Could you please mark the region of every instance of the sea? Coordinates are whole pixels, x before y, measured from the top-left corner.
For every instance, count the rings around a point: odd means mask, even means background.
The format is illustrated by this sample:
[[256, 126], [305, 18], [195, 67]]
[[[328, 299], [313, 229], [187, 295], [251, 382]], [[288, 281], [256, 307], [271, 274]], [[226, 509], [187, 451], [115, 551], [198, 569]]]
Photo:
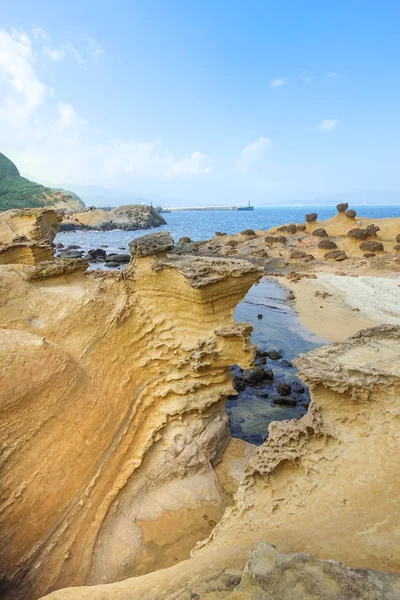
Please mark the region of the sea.
[[[279, 383], [301, 384], [292, 360], [301, 353], [308, 352], [329, 342], [309, 331], [301, 324], [291, 302], [287, 300], [288, 290], [271, 279], [264, 277], [259, 283], [254, 285], [236, 308], [233, 317], [238, 322], [249, 322], [253, 328], [251, 339], [258, 349], [266, 351], [277, 350], [283, 357], [275, 361], [267, 359], [266, 367], [273, 370], [274, 379], [257, 387], [247, 387], [236, 395], [228, 398], [226, 406], [232, 436], [257, 445], [261, 445], [268, 436], [268, 426], [273, 421], [301, 418], [306, 413], [310, 398], [309, 390], [304, 385], [304, 391], [297, 394], [297, 403], [294, 407], [278, 405], [273, 402], [280, 395]], [[293, 207], [257, 207], [252, 211], [201, 211], [173, 212], [164, 214], [167, 225], [154, 229], [134, 232], [117, 230], [104, 232], [84, 231], [58, 233], [55, 240], [66, 245], [77, 245], [86, 251], [92, 248], [107, 247], [107, 252], [128, 252], [128, 244], [132, 239], [154, 231], [168, 230], [175, 241], [184, 236], [189, 236], [194, 242], [212, 238], [216, 231], [232, 234], [248, 229], [260, 230], [291, 222], [303, 222], [305, 213], [316, 212], [320, 221], [334, 216], [337, 212], [335, 207], [297, 206]], [[360, 217], [377, 218], [400, 217], [400, 206], [352, 206]], [[234, 375], [240, 376], [240, 368], [233, 364], [231, 368]], [[104, 268], [104, 263], [96, 263], [90, 268]]]
[[[127, 250], [129, 242], [133, 239], [151, 232], [163, 230], [168, 230], [175, 241], [184, 236], [189, 236], [194, 242], [212, 238], [216, 231], [225, 232], [229, 234], [237, 233], [246, 229], [263, 230], [290, 222], [295, 223], [304, 222], [304, 214], [312, 212], [316, 212], [320, 221], [334, 216], [337, 212], [335, 207], [301, 206], [282, 207], [270, 206], [268, 207], [255, 207], [253, 211], [182, 211], [162, 214], [168, 224], [159, 227], [155, 230], [125, 231], [116, 230], [104, 232], [91, 231], [87, 232], [80, 231], [59, 233], [54, 241], [62, 243], [66, 246], [72, 244], [81, 246], [85, 250], [105, 245], [112, 251], [123, 249]], [[400, 205], [398, 206], [352, 206], [359, 216], [370, 218], [400, 217]]]

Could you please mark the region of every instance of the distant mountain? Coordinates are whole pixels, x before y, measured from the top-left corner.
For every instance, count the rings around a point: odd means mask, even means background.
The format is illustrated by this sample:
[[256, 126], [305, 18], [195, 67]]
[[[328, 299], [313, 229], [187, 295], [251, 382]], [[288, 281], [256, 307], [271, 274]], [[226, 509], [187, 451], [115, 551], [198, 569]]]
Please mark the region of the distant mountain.
[[69, 212], [86, 208], [83, 202], [75, 193], [60, 189], [54, 189], [34, 182], [21, 176], [15, 164], [9, 159], [4, 154], [0, 153], [0, 211], [12, 209], [30, 208], [51, 207], [58, 209], [63, 209]]

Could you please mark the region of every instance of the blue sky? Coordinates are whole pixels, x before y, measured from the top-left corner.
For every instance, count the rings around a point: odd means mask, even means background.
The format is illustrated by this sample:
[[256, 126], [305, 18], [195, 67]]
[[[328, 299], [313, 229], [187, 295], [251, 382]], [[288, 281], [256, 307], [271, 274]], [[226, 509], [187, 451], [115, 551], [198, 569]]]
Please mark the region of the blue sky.
[[0, 150], [14, 160], [24, 174], [48, 183], [106, 187], [144, 195], [157, 195], [177, 203], [234, 203], [250, 200], [257, 204], [301, 202], [343, 194], [364, 194], [367, 201], [378, 194], [400, 190], [399, 34], [400, 8], [399, 2], [338, 2], [178, 1], [82, 2], [18, 1], [3, 0], [0, 11]]

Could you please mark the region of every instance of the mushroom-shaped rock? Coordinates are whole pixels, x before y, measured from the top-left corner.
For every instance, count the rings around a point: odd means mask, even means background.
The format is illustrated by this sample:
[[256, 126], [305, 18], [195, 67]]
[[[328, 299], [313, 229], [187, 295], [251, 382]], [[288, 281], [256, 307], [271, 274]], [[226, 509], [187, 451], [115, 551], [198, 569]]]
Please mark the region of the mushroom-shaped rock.
[[344, 214], [345, 214], [346, 217], [351, 218], [355, 218], [357, 213], [356, 212], [355, 210], [346, 210]]
[[348, 203], [340, 203], [336, 205], [336, 208], [338, 212], [345, 212], [348, 208]]
[[328, 235], [325, 229], [323, 228], [318, 228], [312, 232], [312, 235], [318, 237], [328, 237]]
[[254, 231], [255, 230], [250, 229], [246, 229], [239, 233], [242, 235], [249, 236], [254, 236], [256, 235]]
[[297, 230], [300, 231], [305, 231], [306, 229], [306, 224], [302, 223], [301, 224], [297, 224]]
[[362, 242], [359, 246], [360, 250], [364, 251], [373, 252], [382, 251], [384, 250], [384, 246], [381, 242], [371, 241], [364, 241], [366, 242]]
[[318, 248], [328, 250], [336, 249], [337, 248], [337, 244], [333, 241], [328, 239], [322, 239], [318, 244]]
[[293, 223], [290, 224], [284, 225], [283, 225], [277, 228], [277, 231], [280, 232], [286, 232], [292, 234], [298, 233], [297, 232], [297, 225]]
[[276, 236], [274, 235], [267, 235], [269, 236], [265, 236], [264, 241], [269, 244], [277, 243], [281, 243], [283, 244], [287, 242], [287, 238], [285, 236], [281, 235]]
[[347, 234], [347, 237], [363, 240], [367, 238], [367, 231], [364, 229], [358, 228], [354, 228], [350, 230], [349, 230]]
[[173, 239], [168, 231], [163, 231], [161, 232], [153, 233], [134, 239], [129, 245], [130, 250], [133, 257], [143, 257], [161, 253], [167, 252], [173, 249], [174, 245]]
[[305, 215], [305, 221], [308, 223], [316, 221], [318, 216], [317, 213], [310, 213]]
[[333, 259], [337, 261], [341, 261], [347, 259], [347, 257], [344, 251], [336, 250], [331, 250], [326, 253], [325, 252], [324, 258], [329, 259]]
[[302, 260], [307, 261], [314, 260], [314, 256], [303, 251], [294, 249], [296, 250], [292, 250], [289, 256], [290, 259], [297, 260]]
[[184, 236], [180, 238], [179, 237], [178, 244], [183, 244], [192, 242], [191, 241], [191, 239], [189, 237], [185, 236]]
[[368, 236], [376, 236], [376, 234], [379, 230], [380, 232], [380, 227], [376, 226], [373, 224], [366, 226], [367, 237]]

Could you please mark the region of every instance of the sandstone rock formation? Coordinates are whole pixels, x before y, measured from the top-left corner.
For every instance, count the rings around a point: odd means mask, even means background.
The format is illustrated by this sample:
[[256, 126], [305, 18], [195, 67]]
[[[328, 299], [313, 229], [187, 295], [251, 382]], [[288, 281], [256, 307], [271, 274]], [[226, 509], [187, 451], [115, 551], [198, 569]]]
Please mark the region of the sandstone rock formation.
[[234, 600], [260, 599], [273, 600], [318, 600], [325, 599], [395, 600], [400, 593], [400, 569], [400, 547], [396, 542], [400, 500], [398, 478], [398, 397], [400, 386], [399, 327], [382, 326], [359, 332], [346, 341], [321, 348], [299, 358], [297, 362], [302, 379], [312, 388], [312, 401], [309, 411], [301, 420], [272, 423], [269, 428], [269, 438], [250, 458], [233, 506], [226, 509], [225, 514], [208, 539], [196, 546], [190, 559], [171, 568], [113, 584], [62, 590], [51, 594], [47, 600], [107, 600], [202, 599], [227, 598]]
[[117, 229], [128, 230], [137, 230], [157, 227], [167, 223], [162, 215], [158, 213], [156, 209], [151, 206], [145, 205], [124, 205], [108, 211], [103, 210], [99, 208], [91, 210], [77, 212], [70, 215], [66, 215], [61, 225], [61, 230], [84, 229], [107, 230]]
[[[244, 369], [252, 365], [253, 349], [249, 341], [249, 326], [232, 322], [234, 307], [260, 275], [259, 269], [246, 261], [166, 256], [164, 244], [154, 245], [153, 254], [137, 258], [121, 272], [84, 272], [88, 263], [83, 260], [55, 260], [35, 265], [0, 265], [2, 300], [0, 308], [0, 366], [3, 377], [0, 392], [0, 405], [2, 492], [0, 506], [0, 564], [2, 597], [15, 599], [36, 598], [53, 589], [66, 586], [109, 582], [154, 568], [149, 548], [159, 546], [164, 567], [174, 563], [176, 543], [189, 549], [210, 531], [227, 504], [214, 467], [221, 459], [229, 440], [228, 420], [224, 408], [225, 398], [234, 391], [227, 367], [238, 361]], [[158, 521], [164, 536], [162, 544], [156, 533]], [[171, 525], [181, 523], [180, 539]]]
[[11, 264], [15, 263], [36, 264], [43, 260], [51, 260], [53, 253], [50, 245], [56, 235], [59, 223], [61, 219], [53, 209], [31, 209], [19, 210], [15, 209], [0, 213], [0, 264]]

